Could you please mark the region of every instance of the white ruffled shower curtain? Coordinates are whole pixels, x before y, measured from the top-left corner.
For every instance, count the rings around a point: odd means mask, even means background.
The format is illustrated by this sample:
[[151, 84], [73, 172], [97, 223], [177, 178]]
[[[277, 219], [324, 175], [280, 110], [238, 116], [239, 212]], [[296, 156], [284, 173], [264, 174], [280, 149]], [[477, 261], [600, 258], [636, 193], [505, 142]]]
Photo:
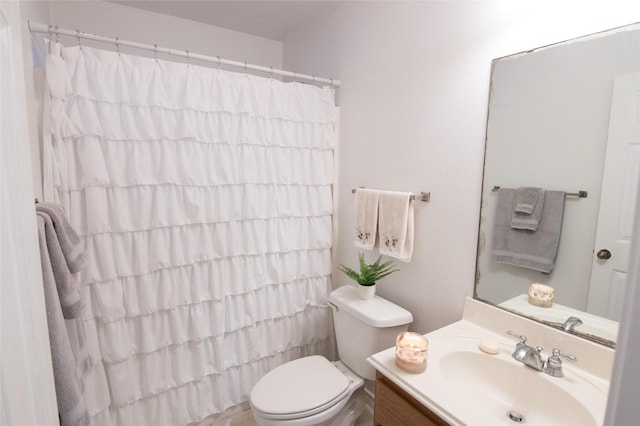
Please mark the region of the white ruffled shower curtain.
[[331, 89], [110, 52], [86, 47], [65, 47], [50, 42], [47, 60], [47, 85], [50, 95], [45, 96], [44, 143], [45, 200], [61, 203], [86, 246], [91, 262], [80, 278], [87, 307], [85, 314], [87, 345], [92, 351], [92, 366], [84, 372], [85, 399], [94, 425], [175, 425], [189, 423], [247, 401], [251, 387], [263, 374], [283, 362], [310, 354], [333, 356], [330, 311], [326, 305], [331, 285], [333, 150], [336, 137], [337, 111]]

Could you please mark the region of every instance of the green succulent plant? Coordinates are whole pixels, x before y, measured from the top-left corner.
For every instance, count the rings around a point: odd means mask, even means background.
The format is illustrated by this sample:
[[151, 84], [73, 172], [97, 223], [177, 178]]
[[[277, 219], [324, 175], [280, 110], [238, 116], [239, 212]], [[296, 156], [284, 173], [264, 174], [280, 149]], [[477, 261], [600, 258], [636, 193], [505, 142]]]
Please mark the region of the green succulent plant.
[[359, 272], [356, 271], [342, 264], [339, 265], [341, 271], [354, 280], [359, 284], [363, 286], [372, 286], [378, 281], [394, 272], [398, 271], [398, 269], [393, 269], [395, 266], [393, 261], [381, 262], [382, 255], [372, 264], [368, 264], [366, 263], [364, 254], [358, 252], [359, 262]]

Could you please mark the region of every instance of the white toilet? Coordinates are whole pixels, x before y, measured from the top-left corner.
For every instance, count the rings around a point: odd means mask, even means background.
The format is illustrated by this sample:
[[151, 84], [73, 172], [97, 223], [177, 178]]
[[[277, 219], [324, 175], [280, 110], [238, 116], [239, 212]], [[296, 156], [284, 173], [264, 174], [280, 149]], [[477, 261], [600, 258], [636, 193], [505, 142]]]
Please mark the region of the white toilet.
[[330, 293], [338, 353], [340, 361], [332, 362], [321, 356], [310, 356], [291, 361], [274, 369], [261, 378], [253, 387], [250, 397], [250, 403], [255, 420], [261, 426], [279, 425], [284, 426], [332, 425], [351, 425], [361, 413], [363, 402], [355, 400], [354, 392], [363, 386], [364, 379], [375, 380], [375, 370], [365, 361], [368, 356], [394, 345], [397, 334], [406, 331], [413, 318], [410, 312], [378, 296], [368, 300], [360, 299], [356, 286], [343, 286]]

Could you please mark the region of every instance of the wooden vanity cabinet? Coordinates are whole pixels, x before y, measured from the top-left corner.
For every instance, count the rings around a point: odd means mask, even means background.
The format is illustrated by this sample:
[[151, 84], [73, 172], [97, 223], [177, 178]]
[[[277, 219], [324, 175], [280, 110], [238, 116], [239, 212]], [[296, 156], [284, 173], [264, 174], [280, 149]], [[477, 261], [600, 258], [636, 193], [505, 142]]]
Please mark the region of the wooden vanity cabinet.
[[381, 373], [377, 371], [376, 372], [374, 412], [374, 426], [414, 426], [449, 425], [434, 413]]

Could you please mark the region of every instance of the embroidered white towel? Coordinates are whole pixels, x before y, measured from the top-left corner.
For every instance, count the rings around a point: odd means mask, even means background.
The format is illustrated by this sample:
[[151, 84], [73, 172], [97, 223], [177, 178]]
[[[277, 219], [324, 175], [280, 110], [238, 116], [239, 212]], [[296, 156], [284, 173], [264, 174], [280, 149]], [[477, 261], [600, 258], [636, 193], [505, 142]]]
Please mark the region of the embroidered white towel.
[[368, 250], [373, 250], [376, 242], [378, 222], [378, 213], [379, 191], [363, 188], [356, 189], [355, 212], [355, 227], [354, 242], [355, 246]]
[[396, 258], [405, 262], [410, 262], [412, 257], [414, 237], [414, 200], [411, 199], [412, 194], [408, 193], [387, 191], [381, 191], [379, 202], [379, 218], [378, 222], [380, 239], [379, 250], [381, 254]]

